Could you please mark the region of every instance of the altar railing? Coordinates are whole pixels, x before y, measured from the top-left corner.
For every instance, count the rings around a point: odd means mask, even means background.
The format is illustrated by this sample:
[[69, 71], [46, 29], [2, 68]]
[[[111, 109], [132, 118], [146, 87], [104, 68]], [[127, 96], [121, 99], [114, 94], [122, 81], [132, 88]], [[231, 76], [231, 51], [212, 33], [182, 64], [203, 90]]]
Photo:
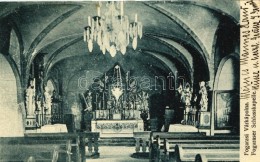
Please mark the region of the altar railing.
[[134, 137], [136, 142], [135, 147], [136, 154], [141, 153], [139, 152], [145, 153], [147, 153], [145, 152], [149, 153], [150, 139], [149, 141], [150, 137], [150, 133], [152, 132], [148, 131], [143, 131], [145, 132], [134, 132]]

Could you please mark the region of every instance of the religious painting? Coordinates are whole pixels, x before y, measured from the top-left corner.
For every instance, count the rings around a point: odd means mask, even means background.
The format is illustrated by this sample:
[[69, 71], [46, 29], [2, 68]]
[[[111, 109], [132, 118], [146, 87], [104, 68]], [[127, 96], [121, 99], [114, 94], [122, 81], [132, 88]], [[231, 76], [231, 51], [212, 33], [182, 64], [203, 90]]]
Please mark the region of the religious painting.
[[239, 115], [239, 106], [237, 102], [239, 98], [239, 94], [237, 92], [233, 91], [216, 91], [215, 94], [215, 103], [216, 101], [215, 111], [216, 115], [215, 120], [215, 128], [218, 129], [229, 129], [233, 127], [235, 123], [235, 117], [238, 113]]

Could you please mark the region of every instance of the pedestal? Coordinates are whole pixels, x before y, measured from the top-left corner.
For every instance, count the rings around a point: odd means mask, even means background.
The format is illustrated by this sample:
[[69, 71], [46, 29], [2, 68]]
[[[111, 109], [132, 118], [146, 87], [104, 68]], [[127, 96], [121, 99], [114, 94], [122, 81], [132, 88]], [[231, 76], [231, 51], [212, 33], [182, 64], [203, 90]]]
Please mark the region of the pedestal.
[[168, 131], [170, 124], [174, 123], [173, 122], [174, 116], [174, 110], [170, 109], [165, 109], [165, 123], [164, 124], [166, 133]]
[[96, 110], [95, 113], [95, 118], [98, 119], [109, 119], [109, 110]]
[[198, 132], [198, 130], [195, 126], [189, 125], [175, 124], [171, 124], [169, 128], [169, 132]]
[[26, 118], [25, 129], [28, 130], [36, 129], [37, 128], [36, 121], [36, 117], [34, 116], [27, 116]]
[[113, 114], [113, 120], [121, 120], [121, 114]]
[[210, 127], [210, 112], [205, 112], [201, 111], [200, 114], [200, 121], [199, 124], [200, 122], [200, 127]]
[[126, 120], [127, 119], [141, 119], [141, 112], [138, 110], [125, 110], [124, 115]]
[[45, 117], [45, 124], [51, 124], [51, 114], [46, 114]]

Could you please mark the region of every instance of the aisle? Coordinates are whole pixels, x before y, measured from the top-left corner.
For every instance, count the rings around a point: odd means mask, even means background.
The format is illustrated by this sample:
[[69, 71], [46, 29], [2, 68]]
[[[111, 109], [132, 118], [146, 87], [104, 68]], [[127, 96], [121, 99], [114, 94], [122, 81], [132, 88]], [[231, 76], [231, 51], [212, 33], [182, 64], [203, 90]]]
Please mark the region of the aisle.
[[131, 156], [135, 151], [135, 147], [119, 146], [100, 146], [99, 149], [100, 154], [100, 158], [96, 159], [87, 159], [86, 162], [147, 162], [150, 160], [148, 159], [140, 159], [132, 158]]

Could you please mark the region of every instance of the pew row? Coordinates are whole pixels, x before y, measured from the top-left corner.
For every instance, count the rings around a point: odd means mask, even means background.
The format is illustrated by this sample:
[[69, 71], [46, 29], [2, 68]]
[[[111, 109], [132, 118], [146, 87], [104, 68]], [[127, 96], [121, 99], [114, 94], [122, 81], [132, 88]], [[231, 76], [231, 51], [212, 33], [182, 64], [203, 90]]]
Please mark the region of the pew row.
[[203, 162], [212, 161], [219, 161], [217, 162], [226, 161], [239, 161], [239, 143], [237, 144], [217, 143], [219, 144], [196, 144], [190, 145], [192, 144], [186, 144], [176, 145], [175, 147], [175, 151], [173, 155], [173, 157], [170, 157], [169, 162], [183, 162], [194, 161], [198, 162], [199, 161]]
[[[44, 158], [48, 161], [59, 161], [63, 162], [67, 161], [68, 162], [72, 161], [77, 162], [85, 161], [87, 157], [95, 158], [99, 157], [98, 148], [98, 143], [99, 133], [83, 132], [78, 133], [31, 133], [25, 134], [25, 137], [0, 137], [1, 153], [1, 157], [5, 157], [6, 159], [5, 161], [17, 161], [11, 156], [16, 152], [17, 157], [22, 156], [22, 160], [17, 160], [22, 161], [30, 157], [34, 159], [39, 159], [35, 161], [45, 161]], [[86, 145], [88, 148], [88, 153], [85, 149]], [[6, 151], [1, 151], [5, 149], [3, 148], [7, 148]]]
[[[59, 161], [65, 161], [65, 160], [69, 162], [71, 161], [80, 162], [82, 157], [82, 156], [80, 153], [80, 136], [76, 133], [28, 133], [24, 135], [27, 142], [27, 144], [45, 144], [43, 145], [50, 144], [57, 144], [60, 146], [59, 155], [62, 157], [57, 160]], [[66, 159], [65, 159], [63, 154], [66, 154]]]
[[[195, 151], [203, 151], [203, 148], [208, 151], [213, 150], [219, 149], [227, 152], [227, 155], [230, 155], [231, 159], [233, 158], [231, 157], [236, 157], [238, 158], [237, 154], [239, 154], [239, 136], [214, 136], [212, 137], [202, 137], [204, 138], [196, 137], [191, 139], [185, 138], [187, 139], [174, 139], [168, 138], [170, 139], [165, 139], [165, 142], [164, 147], [165, 145], [164, 157], [165, 161], [172, 161], [172, 160], [169, 159], [174, 159], [173, 161], [194, 161], [195, 157], [195, 155], [201, 153]], [[191, 152], [193, 151], [192, 149], [187, 151], [188, 153], [185, 152], [185, 157], [186, 155], [188, 156], [189, 154], [190, 159], [188, 159], [182, 156], [182, 153], [181, 153], [183, 149], [182, 148], [180, 152], [180, 149], [176, 150], [176, 146], [184, 147], [185, 149], [188, 148], [193, 148], [195, 152]], [[230, 161], [236, 161], [236, 158], [234, 158]], [[209, 152], [208, 152], [207, 154], [213, 154]], [[235, 151], [235, 154], [231, 153]], [[229, 154], [228, 151], [226, 150], [230, 150]], [[190, 150], [190, 155], [189, 153]]]
[[0, 157], [1, 161], [28, 161], [25, 159], [30, 159], [28, 158], [34, 159], [37, 161], [43, 161], [47, 160], [52, 161], [66, 161], [70, 162], [71, 161], [72, 149], [71, 151], [72, 146], [71, 141], [73, 141], [68, 139], [66, 140], [50, 140], [48, 137], [48, 140], [45, 139], [25, 137], [1, 137], [0, 140], [0, 147], [1, 153], [0, 151], [1, 156]]
[[[74, 157], [75, 160], [73, 161], [85, 161], [86, 158], [97, 158], [100, 156], [98, 146], [99, 148], [98, 141], [98, 140], [100, 136], [98, 132], [78, 132], [76, 133], [41, 133], [27, 134], [26, 137], [30, 137], [31, 138], [51, 140], [51, 141], [56, 140], [54, 141], [61, 139], [70, 139], [75, 142], [72, 144]], [[86, 152], [86, 148], [87, 146], [87, 150]]]
[[[209, 155], [201, 154], [197, 154], [195, 157], [195, 162], [211, 162], [209, 161], [215, 162], [213, 161], [218, 162], [228, 162], [226, 161], [238, 162], [240, 161], [239, 156], [240, 155], [235, 154], [237, 155], [227, 154], [223, 157], [224, 154], [220, 155], [214, 154], [207, 154]], [[222, 157], [221, 159], [218, 157]]]
[[150, 162], [154, 162], [165, 161], [165, 139], [168, 139], [183, 140], [197, 138], [201, 138], [206, 137], [202, 134], [197, 132], [152, 132], [150, 138], [150, 152], [149, 159], [150, 157]]
[[58, 145], [48, 145], [48, 147], [39, 145], [7, 145], [3, 144], [5, 145], [0, 145], [1, 154], [0, 157], [0, 161], [3, 162], [10, 162], [8, 161], [17, 162], [26, 161], [26, 162], [30, 160], [33, 161], [42, 161], [57, 162], [59, 158], [62, 158], [59, 155], [59, 149], [60, 149]]

